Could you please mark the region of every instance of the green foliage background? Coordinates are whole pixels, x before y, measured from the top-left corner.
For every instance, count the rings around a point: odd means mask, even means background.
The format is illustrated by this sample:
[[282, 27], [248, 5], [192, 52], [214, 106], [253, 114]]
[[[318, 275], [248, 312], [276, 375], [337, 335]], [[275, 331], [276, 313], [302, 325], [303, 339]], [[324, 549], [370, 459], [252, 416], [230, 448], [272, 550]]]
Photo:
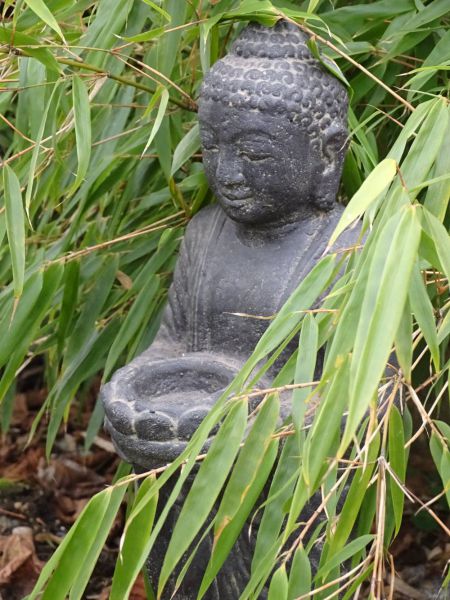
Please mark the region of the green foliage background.
[[[184, 224], [211, 198], [201, 166], [195, 100], [204, 71], [222, 54], [242, 23], [254, 18], [270, 26], [283, 15], [315, 35], [312, 48], [336, 60], [336, 74], [347, 79], [352, 95], [349, 119], [351, 134], [341, 194], [349, 202], [342, 227], [362, 216], [367, 239], [363, 250], [325, 256], [273, 322], [229, 392], [235, 395], [232, 402], [223, 397], [199, 429], [186, 452], [157, 478], [150, 473], [133, 502], [124, 539], [122, 562], [118, 563], [110, 598], [126, 598], [176, 495], [177, 487], [160, 519], [153, 523], [158, 490], [182, 462], [186, 461], [177, 489], [189, 474], [211, 427], [227, 415], [216, 442], [200, 469], [172, 538], [163, 569], [159, 591], [204, 522], [231, 472], [214, 525], [217, 541], [201, 592], [215, 575], [275, 464], [277, 468], [259, 532], [251, 578], [241, 598], [256, 598], [264, 583], [270, 584], [269, 598], [315, 597], [332, 597], [340, 585], [349, 598], [365, 578], [371, 581], [371, 597], [381, 598], [384, 558], [402, 520], [408, 450], [423, 427], [429, 431], [431, 452], [443, 484], [442, 493], [450, 497], [449, 425], [438, 416], [448, 407], [449, 271], [448, 207], [450, 192], [450, 111], [448, 103], [450, 52], [448, 0], [382, 0], [370, 3], [206, 0], [97, 0], [20, 0], [3, 3], [3, 20], [0, 26], [2, 191], [0, 202], [0, 387], [2, 431], [8, 430], [16, 382], [27, 365], [39, 356], [44, 362], [48, 397], [38, 417], [48, 419], [48, 454], [72, 403], [81, 402], [95, 375], [103, 370], [103, 379], [149, 345], [155, 334]], [[44, 570], [31, 599], [45, 588], [43, 598], [81, 598], [131, 476], [95, 497]], [[277, 431], [278, 392], [268, 394], [236, 463], [248, 415], [246, 394], [255, 383], [247, 379], [258, 362], [273, 362], [287, 340], [300, 332], [299, 350], [273, 384], [276, 388], [294, 384], [292, 421]], [[317, 388], [310, 385], [317, 349], [327, 345], [325, 369], [318, 387], [322, 401], [312, 424], [304, 425], [309, 400]], [[300, 524], [298, 515], [310, 496], [321, 488], [328, 520]], [[325, 539], [319, 573], [310, 575], [308, 555], [312, 543], [302, 544], [308, 530]], [[307, 312], [345, 265], [347, 269], [325, 301], [322, 312]], [[96, 407], [87, 434], [87, 446], [102, 424], [101, 406]], [[343, 507], [337, 511], [338, 499], [351, 472], [355, 473]], [[387, 377], [385, 368], [394, 347], [400, 368]], [[352, 559], [352, 570], [338, 582], [341, 562]], [[204, 484], [211, 492], [209, 502], [198, 503]], [[420, 416], [414, 427], [408, 405]], [[339, 429], [343, 414], [348, 414], [344, 433]], [[281, 456], [276, 452], [281, 438], [286, 439]], [[398, 408], [393, 403], [395, 394], [403, 400]], [[227, 453], [220, 449], [225, 436]]]

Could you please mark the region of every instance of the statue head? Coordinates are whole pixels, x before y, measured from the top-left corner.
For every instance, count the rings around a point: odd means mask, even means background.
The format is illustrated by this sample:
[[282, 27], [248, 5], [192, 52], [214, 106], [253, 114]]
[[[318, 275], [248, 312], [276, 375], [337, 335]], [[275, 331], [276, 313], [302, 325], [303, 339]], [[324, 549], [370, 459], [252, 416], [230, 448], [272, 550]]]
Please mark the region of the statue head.
[[302, 219], [303, 214], [316, 210], [329, 210], [334, 204], [341, 175], [347, 135], [347, 118], [348, 102], [345, 87], [313, 57], [306, 43], [308, 37], [291, 23], [280, 20], [273, 29], [252, 23], [244, 30], [234, 43], [229, 54], [215, 64], [204, 78], [199, 101], [199, 117], [204, 167], [210, 184], [220, 204], [229, 217], [244, 224], [257, 225], [294, 222]]

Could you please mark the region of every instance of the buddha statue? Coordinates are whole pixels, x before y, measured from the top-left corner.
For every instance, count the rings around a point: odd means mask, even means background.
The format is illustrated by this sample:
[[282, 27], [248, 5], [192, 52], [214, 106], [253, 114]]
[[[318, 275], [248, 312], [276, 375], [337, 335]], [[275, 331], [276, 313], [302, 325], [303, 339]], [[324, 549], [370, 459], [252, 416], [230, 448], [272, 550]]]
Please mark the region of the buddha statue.
[[[271, 29], [252, 23], [244, 29], [223, 59], [217, 61], [205, 77], [199, 99], [199, 119], [204, 168], [217, 202], [199, 211], [187, 225], [159, 333], [150, 348], [118, 372], [102, 390], [106, 426], [120, 455], [140, 471], [165, 465], [180, 454], [208, 411], [248, 358], [270, 321], [256, 317], [275, 315], [320, 258], [344, 209], [336, 202], [347, 138], [347, 94], [344, 86], [311, 55], [305, 34], [288, 22], [280, 21]], [[251, 557], [248, 541], [240, 541], [206, 598], [236, 599], [245, 582]], [[191, 582], [177, 592], [176, 598], [196, 598], [195, 590], [189, 592]], [[356, 234], [350, 232], [340, 237], [343, 248], [355, 244]], [[294, 343], [268, 373], [269, 378], [296, 347]], [[194, 563], [192, 572], [201, 574], [201, 568]], [[152, 577], [157, 577], [153, 561]]]

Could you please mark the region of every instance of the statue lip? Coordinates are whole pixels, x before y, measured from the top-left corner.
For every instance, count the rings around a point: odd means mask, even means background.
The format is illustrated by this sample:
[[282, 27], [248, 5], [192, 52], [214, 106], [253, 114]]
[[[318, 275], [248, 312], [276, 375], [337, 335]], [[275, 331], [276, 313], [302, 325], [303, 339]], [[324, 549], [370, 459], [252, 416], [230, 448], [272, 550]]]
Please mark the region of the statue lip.
[[236, 194], [224, 193], [222, 191], [221, 195], [225, 200], [226, 201], [233, 204], [238, 204], [247, 202], [253, 199], [251, 195]]

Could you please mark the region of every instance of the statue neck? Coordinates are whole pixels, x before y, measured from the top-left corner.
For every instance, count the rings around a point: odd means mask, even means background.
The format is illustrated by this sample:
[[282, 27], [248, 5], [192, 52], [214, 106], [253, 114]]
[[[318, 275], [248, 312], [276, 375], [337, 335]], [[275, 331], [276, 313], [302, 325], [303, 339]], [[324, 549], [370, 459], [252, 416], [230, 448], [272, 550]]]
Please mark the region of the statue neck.
[[267, 242], [280, 241], [294, 232], [301, 230], [307, 232], [313, 227], [319, 227], [318, 222], [325, 218], [327, 212], [316, 209], [302, 210], [301, 214], [294, 214], [291, 219], [284, 219], [281, 221], [257, 224], [246, 224], [233, 221], [234, 228], [239, 239], [249, 245], [262, 245]]

